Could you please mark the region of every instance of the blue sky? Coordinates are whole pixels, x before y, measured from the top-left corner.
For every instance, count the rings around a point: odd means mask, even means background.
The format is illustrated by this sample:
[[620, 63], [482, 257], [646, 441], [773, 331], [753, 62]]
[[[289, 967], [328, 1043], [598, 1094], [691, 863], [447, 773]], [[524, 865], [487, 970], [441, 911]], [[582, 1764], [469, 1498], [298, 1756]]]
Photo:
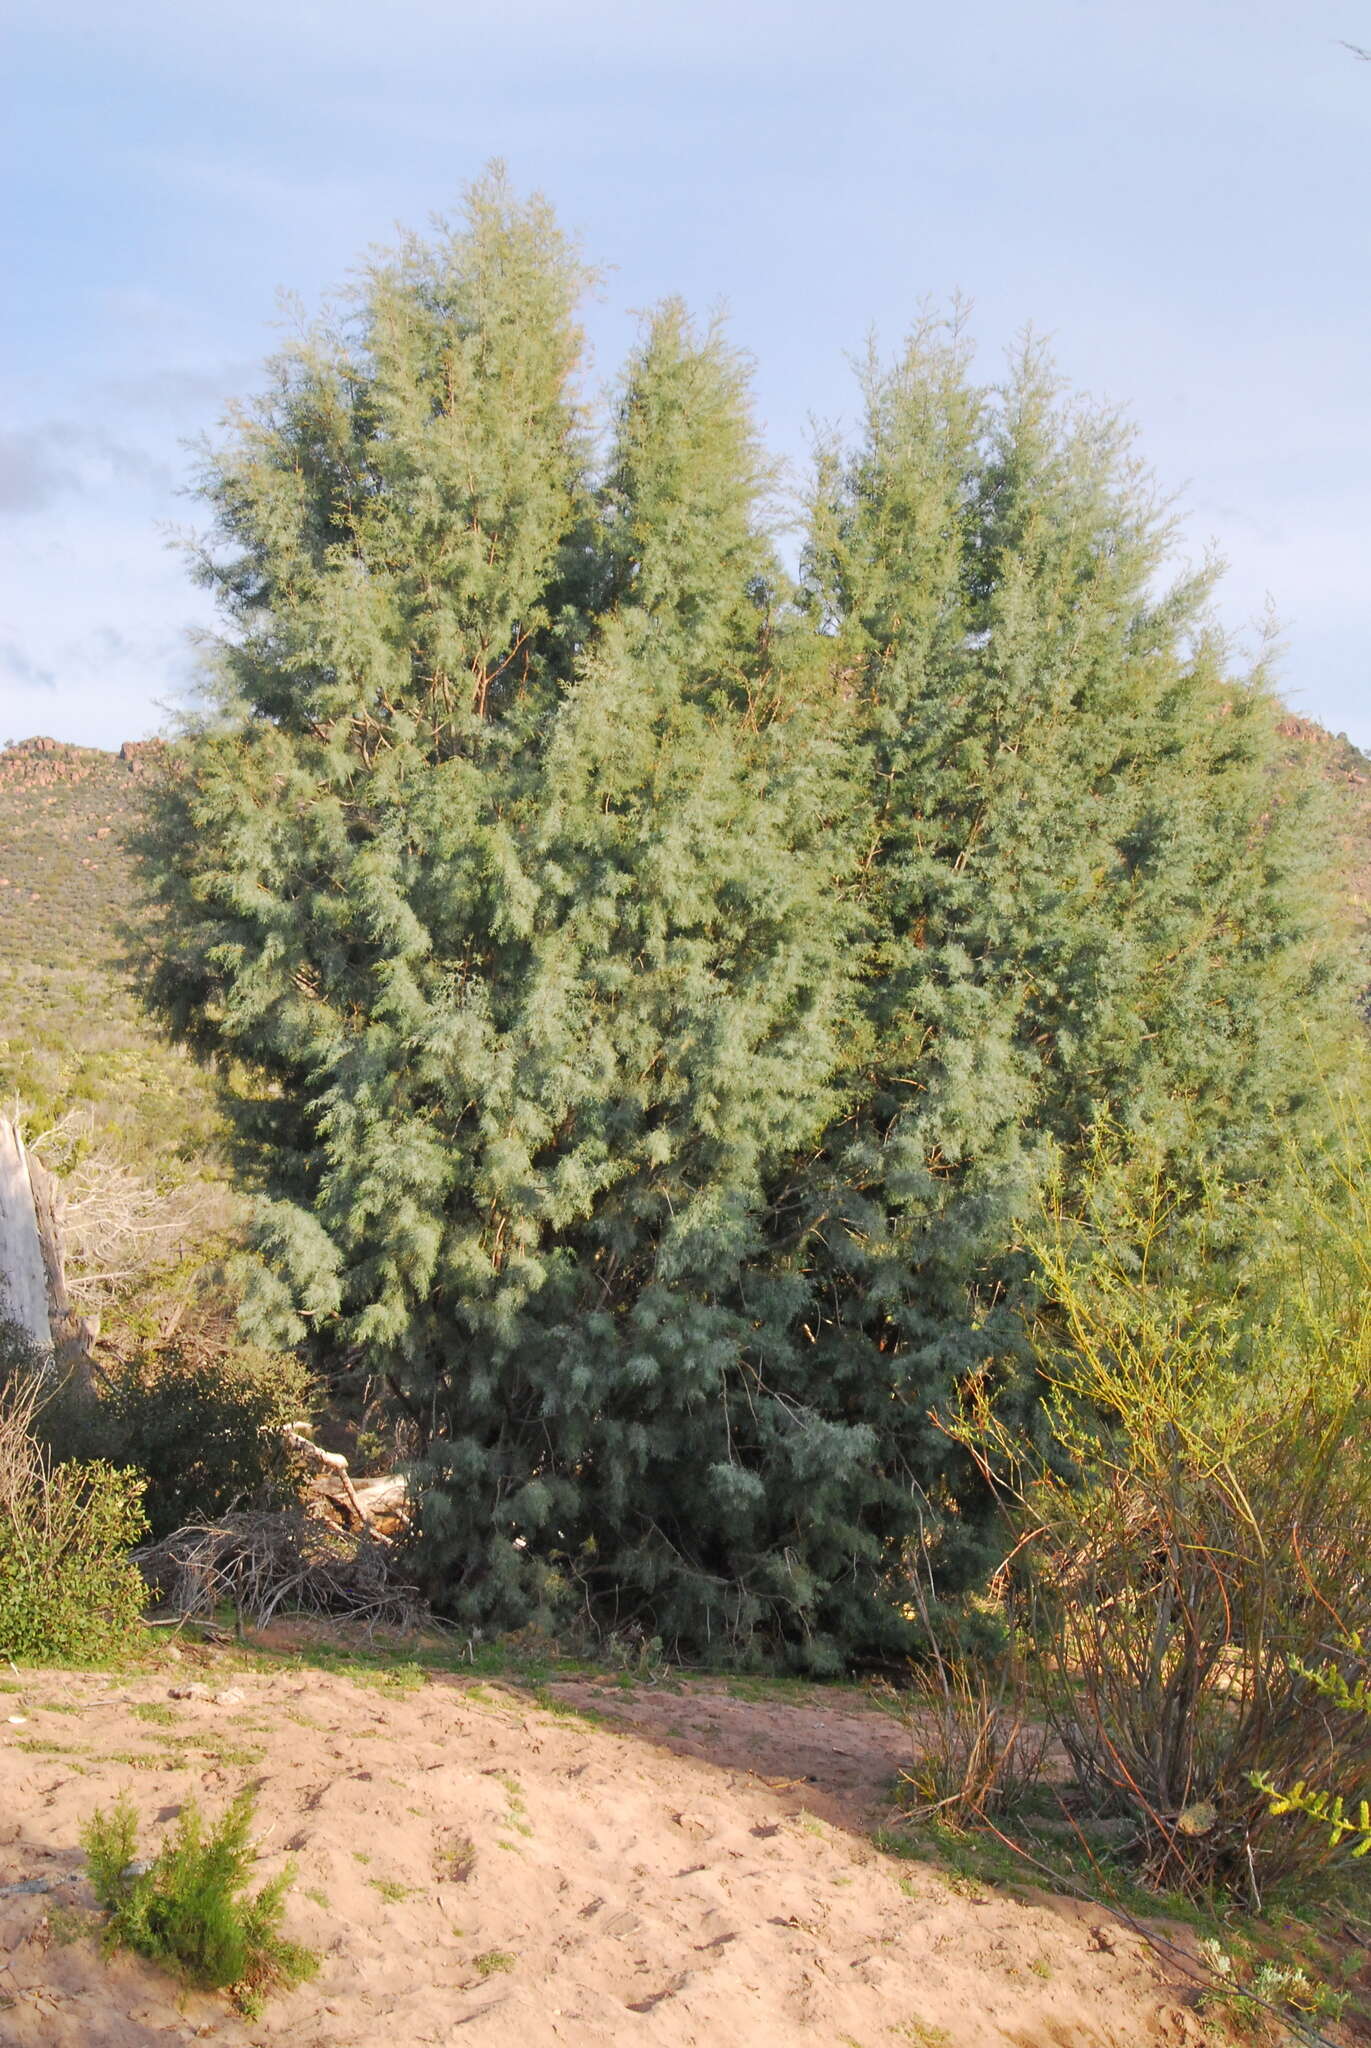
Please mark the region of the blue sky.
[[986, 374], [1025, 321], [1046, 332], [1073, 382], [1130, 410], [1160, 480], [1183, 493], [1184, 551], [1196, 558], [1213, 541], [1229, 563], [1221, 614], [1241, 642], [1270, 600], [1284, 624], [1283, 689], [1297, 708], [1371, 746], [1371, 71], [1338, 42], [1371, 43], [1371, 0], [941, 0], [485, 0], [392, 0], [373, 6], [241, 0], [227, 11], [158, 0], [0, 0], [0, 178], [7, 301], [0, 358], [0, 738], [40, 733], [106, 746], [153, 731], [194, 679], [193, 633], [211, 622], [167, 536], [196, 522], [183, 441], [213, 428], [227, 400], [254, 390], [276, 337], [282, 288], [313, 306], [369, 245], [446, 207], [496, 154], [521, 188], [542, 188], [607, 277], [587, 316], [598, 377], [611, 379], [644, 306], [679, 291], [701, 312], [726, 305], [735, 338], [756, 355], [759, 408], [774, 449], [802, 465], [811, 421], [852, 417], [850, 357], [872, 327], [893, 348], [925, 302], [967, 294]]

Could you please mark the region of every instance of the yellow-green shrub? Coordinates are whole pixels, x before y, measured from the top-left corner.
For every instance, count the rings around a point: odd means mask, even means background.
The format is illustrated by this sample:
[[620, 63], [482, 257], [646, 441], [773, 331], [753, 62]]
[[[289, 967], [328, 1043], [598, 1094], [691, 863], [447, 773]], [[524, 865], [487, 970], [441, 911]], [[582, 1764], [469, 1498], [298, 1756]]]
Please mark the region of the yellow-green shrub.
[[1371, 1788], [1371, 1716], [1340, 1711], [1328, 1689], [1353, 1676], [1346, 1645], [1371, 1625], [1371, 1223], [1365, 1179], [1355, 1166], [1330, 1173], [1327, 1162], [1296, 1178], [1296, 1196], [1281, 1216], [1253, 1215], [1253, 1233], [1278, 1246], [1259, 1285], [1216, 1293], [1167, 1280], [1168, 1197], [1162, 1189], [1093, 1235], [1063, 1216], [1047, 1221], [1033, 1243], [1051, 1295], [1036, 1331], [1051, 1442], [1033, 1456], [983, 1408], [963, 1429], [1015, 1498], [1017, 1609], [1052, 1724], [1087, 1795], [1136, 1819], [1148, 1870], [1157, 1882], [1197, 1890], [1217, 1883], [1257, 1899], [1274, 1880], [1309, 1872], [1333, 1851], [1264, 1787], [1333, 1787], [1351, 1804]]

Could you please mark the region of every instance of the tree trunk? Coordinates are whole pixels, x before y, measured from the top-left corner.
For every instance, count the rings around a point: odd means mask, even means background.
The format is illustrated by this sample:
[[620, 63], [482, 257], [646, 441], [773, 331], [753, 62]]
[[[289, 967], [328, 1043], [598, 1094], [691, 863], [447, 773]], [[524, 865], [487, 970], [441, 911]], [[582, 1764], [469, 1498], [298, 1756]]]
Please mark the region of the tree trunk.
[[47, 1368], [75, 1374], [83, 1384], [90, 1385], [92, 1367], [91, 1344], [99, 1322], [76, 1315], [67, 1290], [61, 1225], [62, 1197], [59, 1181], [24, 1145], [17, 1126], [0, 1116], [0, 1319], [16, 1323]]
[[[28, 1157], [17, 1127], [0, 1117], [0, 1315], [17, 1326], [37, 1351], [49, 1357], [55, 1348], [49, 1292], [50, 1262], [45, 1250]], [[55, 1252], [57, 1271], [61, 1272], [60, 1252]]]

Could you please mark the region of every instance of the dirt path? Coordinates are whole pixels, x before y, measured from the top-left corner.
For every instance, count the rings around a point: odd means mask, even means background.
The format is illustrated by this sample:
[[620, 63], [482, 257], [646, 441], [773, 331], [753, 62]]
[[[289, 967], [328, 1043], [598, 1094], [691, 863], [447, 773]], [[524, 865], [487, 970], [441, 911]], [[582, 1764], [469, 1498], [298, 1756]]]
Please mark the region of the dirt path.
[[678, 1757], [691, 1757], [713, 1768], [737, 1772], [778, 1795], [787, 1812], [807, 1811], [841, 1827], [868, 1832], [889, 1805], [892, 1785], [909, 1759], [910, 1735], [903, 1720], [872, 1701], [854, 1703], [851, 1693], [826, 1694], [819, 1688], [803, 1691], [793, 1705], [761, 1691], [755, 1699], [718, 1683], [686, 1681], [675, 1687], [637, 1686], [626, 1692], [612, 1681], [560, 1682], [553, 1689], [558, 1699], [594, 1713], [607, 1725], [635, 1734]]
[[[880, 2048], [907, 2042], [974, 2048], [1146, 2048], [1207, 2038], [1180, 1985], [1141, 1941], [1090, 1909], [1040, 1897], [1025, 1903], [879, 1854], [859, 1832], [900, 1761], [903, 1729], [875, 1708], [740, 1701], [721, 1688], [627, 1692], [563, 1685], [549, 1707], [498, 1687], [440, 1678], [403, 1697], [313, 1670], [249, 1675], [190, 1671], [220, 1697], [172, 1699], [180, 1673], [130, 1680], [44, 1672], [0, 1697], [0, 1887], [41, 1878], [54, 1890], [0, 1895], [0, 2040], [9, 2048], [140, 2048], [201, 2040], [313, 2048], [398, 2048], [460, 2041], [506, 2048], [632, 2043], [648, 2048]], [[320, 1976], [246, 2023], [213, 1998], [179, 2000], [165, 1976], [128, 1957], [104, 1964], [89, 1938], [63, 1941], [74, 1908], [88, 1903], [77, 1836], [90, 1810], [128, 1791], [146, 1822], [165, 1825], [192, 1794], [215, 1812], [245, 1780], [257, 1786], [262, 1875], [296, 1861], [287, 1931], [322, 1951]], [[591, 1722], [567, 1711], [570, 1703], [615, 1717]]]

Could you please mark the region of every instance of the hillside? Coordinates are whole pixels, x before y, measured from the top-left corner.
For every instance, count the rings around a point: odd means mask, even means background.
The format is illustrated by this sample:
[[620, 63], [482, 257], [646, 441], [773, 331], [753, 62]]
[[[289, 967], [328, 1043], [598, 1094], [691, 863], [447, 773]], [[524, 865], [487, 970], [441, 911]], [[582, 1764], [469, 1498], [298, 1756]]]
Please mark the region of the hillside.
[[208, 1084], [188, 1061], [159, 1038], [141, 1012], [120, 950], [137, 895], [128, 840], [138, 818], [149, 748], [131, 743], [116, 754], [36, 737], [0, 751], [0, 1099], [20, 1101], [30, 1130], [40, 1130], [69, 1109], [87, 1107], [106, 1142], [143, 1167], [197, 1154], [212, 1142], [215, 1118]]
[[1282, 720], [1280, 730], [1290, 744], [1292, 757], [1311, 756], [1334, 795], [1341, 815], [1347, 892], [1355, 914], [1363, 925], [1371, 916], [1371, 758], [1343, 735], [1333, 735], [1315, 722], [1291, 713]]

